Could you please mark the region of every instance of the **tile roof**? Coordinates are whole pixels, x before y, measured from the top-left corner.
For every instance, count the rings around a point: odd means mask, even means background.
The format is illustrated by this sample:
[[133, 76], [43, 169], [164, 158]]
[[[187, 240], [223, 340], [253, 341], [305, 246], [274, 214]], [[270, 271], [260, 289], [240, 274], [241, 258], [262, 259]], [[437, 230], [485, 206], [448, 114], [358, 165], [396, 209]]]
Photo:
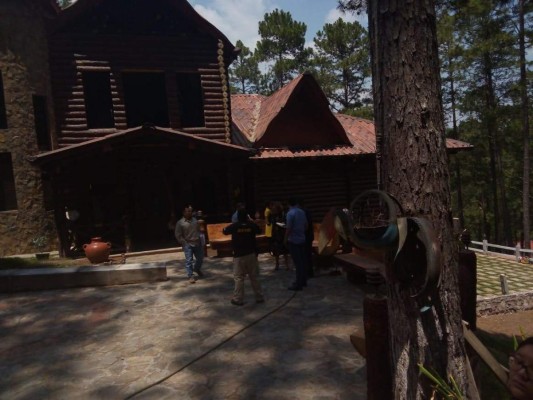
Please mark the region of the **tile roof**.
[[374, 125], [373, 121], [368, 120], [343, 114], [334, 114], [345, 130], [352, 145], [358, 150], [358, 154], [372, 154], [376, 152], [375, 136]]
[[[353, 147], [349, 146], [337, 146], [330, 148], [291, 149], [282, 147], [278, 148], [259, 148], [253, 159], [293, 158], [304, 157], [320, 157], [349, 156], [365, 154], [374, 154], [376, 149], [374, 126], [373, 121], [343, 114], [334, 114], [344, 129]], [[232, 115], [234, 125], [245, 137], [249, 144], [253, 144], [257, 139], [254, 134], [258, 120], [265, 121], [271, 119], [274, 112], [280, 109], [279, 102], [272, 101], [271, 98], [256, 94], [237, 94], [232, 96]], [[446, 146], [450, 152], [474, 148], [470, 144], [459, 140], [446, 138]], [[285, 99], [287, 91], [283, 91], [281, 95], [274, 99], [281, 102]], [[261, 115], [263, 110], [267, 111], [267, 116]], [[261, 105], [268, 101], [266, 108]]]
[[235, 127], [240, 131], [247, 141], [251, 143], [255, 142], [255, 138], [254, 134], [260, 112], [262, 102], [266, 97], [258, 94], [233, 94], [231, 97], [231, 105], [232, 121]]
[[[268, 97], [255, 94], [238, 94], [232, 95], [231, 104], [233, 125], [240, 135], [234, 135], [235, 143], [243, 144], [243, 140], [256, 147], [276, 147], [279, 142], [281, 146], [308, 147], [342, 145], [349, 145], [350, 141], [344, 129], [329, 108], [329, 103], [325, 95], [313, 76], [309, 73], [302, 73], [286, 85]], [[298, 125], [295, 129], [294, 124]]]
[[257, 123], [255, 129], [255, 134], [254, 141], [257, 142], [265, 133], [270, 123], [280, 112], [286, 104], [294, 89], [305, 75], [300, 73], [300, 75], [277, 91], [270, 96], [263, 99], [261, 103], [260, 112], [257, 119]]
[[263, 148], [259, 149], [257, 155], [250, 158], [257, 159], [296, 158], [319, 157], [353, 156], [361, 153], [357, 151], [357, 149], [351, 146], [339, 146], [334, 148], [314, 149], [302, 149], [298, 150], [285, 148], [281, 149], [273, 149]]
[[462, 150], [467, 150], [472, 149], [475, 147], [469, 143], [458, 140], [457, 139], [447, 138], [446, 141], [446, 146], [448, 150], [453, 150], [457, 151]]

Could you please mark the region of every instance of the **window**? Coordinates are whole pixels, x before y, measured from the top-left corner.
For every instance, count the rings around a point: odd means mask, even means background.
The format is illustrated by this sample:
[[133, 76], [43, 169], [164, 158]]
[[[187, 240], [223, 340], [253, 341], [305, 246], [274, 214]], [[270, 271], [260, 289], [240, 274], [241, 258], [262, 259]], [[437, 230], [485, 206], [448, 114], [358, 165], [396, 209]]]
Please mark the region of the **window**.
[[83, 72], [83, 85], [84, 89], [87, 124], [88, 129], [109, 128], [114, 128], [114, 120], [112, 99], [110, 81], [110, 77], [108, 72]]
[[12, 161], [10, 153], [0, 153], [0, 211], [15, 210], [17, 209], [17, 205], [15, 189], [15, 185], [13, 173]]
[[138, 73], [128, 72], [122, 74], [127, 123], [128, 127], [140, 126], [146, 123], [164, 127], [168, 127], [169, 123], [167, 99], [164, 73]]
[[38, 148], [41, 150], [51, 150], [51, 145], [49, 133], [49, 129], [47, 111], [47, 104], [45, 96], [33, 95], [33, 105], [34, 111], [35, 129], [37, 138]]
[[41, 176], [43, 192], [44, 207], [48, 211], [54, 210], [54, 194], [52, 184], [49, 176], [47, 173], [43, 173]]
[[181, 127], [201, 127], [205, 126], [203, 93], [201, 83], [201, 78], [199, 74], [189, 73], [177, 73], [177, 81], [178, 101], [180, 105], [180, 109]]
[[4, 89], [1, 71], [0, 72], [0, 129], [7, 129], [7, 120], [5, 102], [4, 93]]

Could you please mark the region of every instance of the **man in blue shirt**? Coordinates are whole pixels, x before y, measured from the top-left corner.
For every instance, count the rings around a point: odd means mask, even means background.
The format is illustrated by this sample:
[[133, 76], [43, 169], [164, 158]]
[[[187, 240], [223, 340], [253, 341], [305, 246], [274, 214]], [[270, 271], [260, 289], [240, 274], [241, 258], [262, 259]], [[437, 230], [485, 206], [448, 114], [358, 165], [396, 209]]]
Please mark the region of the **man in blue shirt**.
[[286, 225], [285, 242], [288, 246], [295, 267], [296, 275], [296, 281], [287, 289], [295, 291], [300, 291], [305, 286], [307, 286], [306, 255], [305, 251], [306, 237], [305, 233], [308, 226], [306, 214], [298, 205], [298, 201], [294, 198], [289, 198], [289, 204], [290, 208], [287, 214], [286, 221]]

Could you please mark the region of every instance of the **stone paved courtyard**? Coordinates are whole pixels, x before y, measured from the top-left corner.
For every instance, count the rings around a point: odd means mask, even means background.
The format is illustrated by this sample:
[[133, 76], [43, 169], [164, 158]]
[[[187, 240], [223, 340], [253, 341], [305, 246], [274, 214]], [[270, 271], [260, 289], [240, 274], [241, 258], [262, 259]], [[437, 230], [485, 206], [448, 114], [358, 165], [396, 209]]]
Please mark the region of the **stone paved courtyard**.
[[[350, 345], [349, 336], [361, 324], [363, 292], [351, 284], [341, 275], [332, 275], [326, 270], [310, 281], [307, 290], [295, 294], [286, 290], [293, 278], [293, 271], [273, 271], [273, 260], [267, 255], [260, 255], [261, 279], [267, 300], [265, 304], [255, 304], [248, 282], [245, 307], [234, 307], [229, 302], [233, 285], [231, 258], [206, 258], [204, 269], [208, 276], [191, 286], [184, 275], [183, 253], [128, 258], [128, 262], [162, 261], [167, 263], [169, 281], [110, 287], [72, 289], [0, 295], [0, 399], [227, 399], [366, 399], [365, 362]], [[506, 273], [511, 293], [533, 290], [533, 266], [478, 254], [478, 297], [500, 295], [500, 273]], [[490, 319], [480, 318], [479, 325], [487, 324]]]
[[274, 272], [270, 257], [261, 255], [261, 276], [267, 303], [256, 304], [248, 284], [244, 307], [235, 307], [229, 303], [233, 283], [230, 258], [205, 260], [207, 277], [192, 285], [187, 282], [183, 269], [183, 256], [180, 252], [168, 264], [170, 279], [165, 282], [109, 287], [72, 289], [5, 295], [0, 296], [0, 399], [123, 399], [132, 396], [139, 399], [366, 399], [365, 362], [350, 345], [349, 337], [362, 318], [362, 294], [342, 276], [325, 273], [309, 281], [309, 288], [295, 294], [285, 289], [293, 279], [293, 272], [282, 271]]

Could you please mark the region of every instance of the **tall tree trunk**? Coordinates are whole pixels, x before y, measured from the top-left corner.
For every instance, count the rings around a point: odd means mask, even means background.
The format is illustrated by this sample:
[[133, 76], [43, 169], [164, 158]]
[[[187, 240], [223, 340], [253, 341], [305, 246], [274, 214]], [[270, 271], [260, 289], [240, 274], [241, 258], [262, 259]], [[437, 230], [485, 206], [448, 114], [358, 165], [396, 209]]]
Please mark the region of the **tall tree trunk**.
[[525, 29], [524, 14], [525, 0], [519, 0], [519, 40], [520, 62], [520, 85], [522, 105], [522, 118], [523, 140], [523, 197], [522, 201], [523, 217], [523, 232], [524, 248], [531, 249], [530, 242], [530, 152], [529, 109], [527, 90], [526, 59], [525, 54]]
[[[485, 100], [486, 110], [484, 123], [488, 139], [489, 147], [489, 160], [492, 188], [494, 223], [494, 243], [501, 243], [499, 195], [498, 187], [497, 170], [498, 159], [497, 152], [498, 148], [497, 141], [497, 127], [495, 115], [495, 98], [493, 84], [491, 62], [489, 54], [485, 54], [483, 58], [484, 61], [483, 70], [485, 82]], [[490, 236], [486, 239], [490, 241]]]
[[427, 217], [435, 227], [441, 248], [443, 269], [440, 288], [429, 311], [422, 313], [417, 304], [407, 291], [388, 281], [389, 308], [394, 389], [396, 399], [428, 399], [433, 391], [419, 375], [418, 363], [435, 369], [445, 380], [451, 374], [469, 400], [479, 398], [472, 376], [463, 341], [457, 274], [458, 248], [453, 238], [448, 163], [445, 145], [443, 114], [441, 100], [434, 1], [425, 0], [397, 1], [393, 0], [369, 1], [369, 29], [371, 38], [374, 102], [376, 121], [378, 152], [381, 162], [381, 181], [385, 189], [399, 200], [407, 214]]
[[[455, 85], [455, 81], [453, 64], [453, 60], [451, 55], [448, 60], [450, 80], [450, 96], [452, 120], [453, 139], [459, 139], [459, 133], [457, 123], [457, 115]], [[453, 163], [455, 171], [457, 183], [457, 204], [460, 226], [464, 228], [464, 210], [462, 192], [461, 169], [461, 165], [460, 160], [456, 157], [454, 157]]]

